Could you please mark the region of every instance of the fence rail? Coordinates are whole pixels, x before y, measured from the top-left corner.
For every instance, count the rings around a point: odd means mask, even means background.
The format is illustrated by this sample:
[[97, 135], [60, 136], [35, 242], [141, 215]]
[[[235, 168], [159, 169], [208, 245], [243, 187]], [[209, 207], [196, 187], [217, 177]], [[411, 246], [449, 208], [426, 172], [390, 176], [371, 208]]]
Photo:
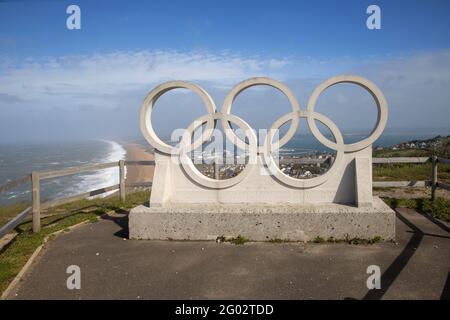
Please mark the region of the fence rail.
[[118, 165], [118, 162], [113, 162], [109, 163], [105, 163], [89, 165], [77, 167], [72, 167], [70, 168], [57, 170], [47, 171], [40, 172], [40, 179], [47, 179], [65, 176], [87, 172], [95, 170], [105, 169], [114, 167]]
[[[33, 219], [33, 232], [40, 232], [40, 214], [42, 210], [74, 201], [116, 190], [119, 190], [121, 200], [125, 202], [126, 194], [126, 188], [135, 187], [152, 187], [152, 182], [136, 183], [127, 183], [125, 177], [125, 167], [139, 165], [155, 165], [155, 161], [127, 161], [121, 160], [116, 162], [95, 164], [56, 170], [42, 171], [33, 171], [31, 175], [27, 175], [6, 183], [0, 186], [0, 194], [27, 182], [31, 182], [32, 194], [32, 206], [26, 209], [0, 228], [0, 238], [12, 230], [24, 220], [32, 213]], [[118, 167], [119, 171], [119, 184], [98, 189], [65, 198], [52, 200], [41, 203], [40, 196], [40, 182], [41, 180], [77, 174], [85, 172], [94, 171], [114, 167]], [[438, 170], [438, 163], [450, 164], [450, 159], [434, 157], [408, 157], [374, 158], [372, 160], [373, 164], [427, 163], [432, 162], [431, 180], [423, 181], [373, 181], [373, 187], [421, 187], [432, 186], [431, 199], [435, 200], [435, 192], [437, 188], [441, 188], [450, 191], [450, 185], [442, 182], [438, 182], [437, 176]], [[316, 164], [320, 164], [328, 160], [327, 158], [319, 159], [308, 159], [296, 158], [294, 159], [282, 159], [280, 163]]]
[[450, 159], [446, 159], [438, 157], [437, 160], [439, 163], [448, 164], [450, 164]]
[[373, 183], [373, 187], [424, 187], [431, 186], [431, 181], [374, 181]]
[[[382, 158], [378, 158], [375, 157], [371, 159], [373, 164], [389, 164], [412, 163], [425, 163], [431, 161], [431, 157], [400, 157]], [[287, 159], [279, 159], [281, 164], [291, 163], [298, 164], [321, 164], [329, 160], [326, 158], [322, 158], [318, 159], [314, 158], [289, 158]], [[440, 159], [439, 162], [450, 163], [450, 161], [444, 162], [448, 159]]]
[[29, 207], [28, 208], [24, 210], [15, 217], [8, 222], [3, 226], [0, 229], [0, 239], [20, 224], [30, 213], [32, 209], [33, 208]]
[[[155, 161], [127, 161], [121, 160], [117, 162], [94, 164], [77, 167], [72, 167], [58, 170], [38, 171], [34, 171], [29, 175], [8, 182], [0, 186], [0, 193], [5, 192], [25, 183], [31, 182], [32, 196], [32, 206], [23, 211], [10, 221], [0, 228], [0, 238], [12, 230], [23, 221], [32, 213], [33, 231], [40, 232], [40, 222], [41, 210], [47, 209], [74, 201], [116, 190], [119, 190], [121, 200], [125, 201], [127, 187], [151, 187], [151, 182], [137, 183], [126, 183], [125, 174], [125, 166], [130, 165], [154, 165]], [[92, 171], [105, 169], [114, 167], [119, 167], [119, 184], [98, 189], [72, 196], [48, 201], [41, 203], [40, 194], [40, 180], [55, 178]]]
[[442, 183], [443, 182], [438, 182], [437, 185], [438, 188], [446, 189], [444, 190], [450, 191], [450, 184]]
[[89, 192], [83, 193], [73, 196], [67, 197], [62, 199], [58, 199], [47, 201], [41, 204], [41, 209], [47, 209], [53, 207], [58, 206], [79, 200], [98, 195], [111, 191], [113, 191], [119, 189], [119, 184], [114, 185], [109, 187], [101, 188]]
[[408, 163], [425, 163], [429, 161], [430, 161], [430, 157], [394, 157], [390, 158], [373, 158], [372, 161], [375, 164], [389, 164]]

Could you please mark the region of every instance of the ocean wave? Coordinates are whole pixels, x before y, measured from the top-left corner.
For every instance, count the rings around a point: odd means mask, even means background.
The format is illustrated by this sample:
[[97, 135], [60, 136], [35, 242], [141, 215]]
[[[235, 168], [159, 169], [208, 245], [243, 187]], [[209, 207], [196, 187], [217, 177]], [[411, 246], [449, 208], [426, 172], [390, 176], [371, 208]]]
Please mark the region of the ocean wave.
[[[94, 190], [105, 187], [108, 187], [119, 183], [119, 171], [118, 167], [109, 168], [96, 171], [93, 173], [84, 175], [81, 182], [77, 185], [80, 193]], [[114, 141], [106, 140], [100, 140], [110, 145], [110, 150], [102, 160], [100, 163], [117, 162], [115, 161], [124, 160], [126, 155], [126, 150], [118, 143]], [[104, 197], [113, 193], [115, 191], [110, 191], [97, 196], [89, 198], [100, 197]]]

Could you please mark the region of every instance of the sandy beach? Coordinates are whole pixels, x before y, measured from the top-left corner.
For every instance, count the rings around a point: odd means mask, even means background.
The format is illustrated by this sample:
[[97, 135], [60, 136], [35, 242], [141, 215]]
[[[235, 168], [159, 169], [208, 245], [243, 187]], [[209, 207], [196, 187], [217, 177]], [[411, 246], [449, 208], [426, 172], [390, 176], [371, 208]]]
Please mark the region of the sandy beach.
[[[137, 166], [131, 165], [127, 167], [127, 171], [126, 178], [128, 183], [147, 182], [152, 181], [154, 172], [154, 166]], [[127, 153], [126, 160], [131, 161], [137, 161], [150, 160], [154, 160], [154, 155], [146, 150], [142, 145], [136, 144], [125, 144], [124, 147]]]

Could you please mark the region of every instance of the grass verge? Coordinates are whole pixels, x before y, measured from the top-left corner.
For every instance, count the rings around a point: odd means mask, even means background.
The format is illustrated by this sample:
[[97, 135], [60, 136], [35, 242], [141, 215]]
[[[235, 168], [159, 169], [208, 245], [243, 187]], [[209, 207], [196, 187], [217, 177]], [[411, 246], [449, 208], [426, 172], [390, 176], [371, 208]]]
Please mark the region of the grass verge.
[[[373, 169], [373, 177], [374, 181], [398, 181], [421, 180], [431, 180], [431, 163], [423, 163], [421, 164], [374, 164]], [[450, 164], [438, 164], [438, 180], [446, 183], [450, 182]]]
[[31, 205], [29, 204], [24, 202], [20, 202], [15, 204], [7, 206], [1, 207], [0, 208], [0, 226], [2, 226], [17, 215]]
[[228, 242], [237, 245], [242, 245], [247, 242], [249, 242], [250, 241], [246, 238], [240, 235], [236, 236], [238, 237], [233, 237], [229, 238], [224, 236], [221, 236], [217, 237], [216, 242], [220, 243], [221, 242]]
[[[30, 220], [20, 224], [15, 230], [19, 233], [12, 243], [0, 253], [0, 292], [3, 292], [14, 278], [20, 271], [36, 249], [44, 243], [44, 239], [49, 235], [85, 221], [95, 222], [99, 216], [108, 212], [113, 211], [118, 212], [146, 202], [149, 198], [149, 192], [143, 191], [128, 193], [126, 202], [122, 203], [117, 195], [104, 198], [98, 198], [90, 200], [86, 199], [61, 206], [53, 208], [49, 212], [49, 216], [41, 219], [42, 231], [36, 234], [32, 232], [32, 224]], [[9, 212], [15, 208], [3, 208], [1, 212]]]
[[370, 245], [383, 241], [382, 237], [377, 236], [373, 238], [366, 239], [362, 238], [351, 238], [347, 236], [343, 239], [337, 239], [333, 237], [329, 237], [328, 239], [324, 239], [324, 238], [318, 236], [312, 241], [315, 243], [346, 243], [352, 245]]

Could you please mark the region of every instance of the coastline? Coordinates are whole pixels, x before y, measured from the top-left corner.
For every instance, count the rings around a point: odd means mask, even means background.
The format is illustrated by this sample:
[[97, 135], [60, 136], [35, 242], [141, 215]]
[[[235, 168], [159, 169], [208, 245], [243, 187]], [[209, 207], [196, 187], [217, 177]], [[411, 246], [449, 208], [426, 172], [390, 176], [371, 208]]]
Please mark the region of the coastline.
[[[126, 175], [126, 179], [128, 183], [151, 182], [153, 178], [154, 170], [154, 166], [127, 166]], [[144, 146], [136, 143], [125, 143], [121, 146], [126, 150], [126, 157], [125, 155], [127, 161], [135, 161], [139, 160], [141, 161], [154, 160], [154, 155], [151, 153], [145, 150]]]

